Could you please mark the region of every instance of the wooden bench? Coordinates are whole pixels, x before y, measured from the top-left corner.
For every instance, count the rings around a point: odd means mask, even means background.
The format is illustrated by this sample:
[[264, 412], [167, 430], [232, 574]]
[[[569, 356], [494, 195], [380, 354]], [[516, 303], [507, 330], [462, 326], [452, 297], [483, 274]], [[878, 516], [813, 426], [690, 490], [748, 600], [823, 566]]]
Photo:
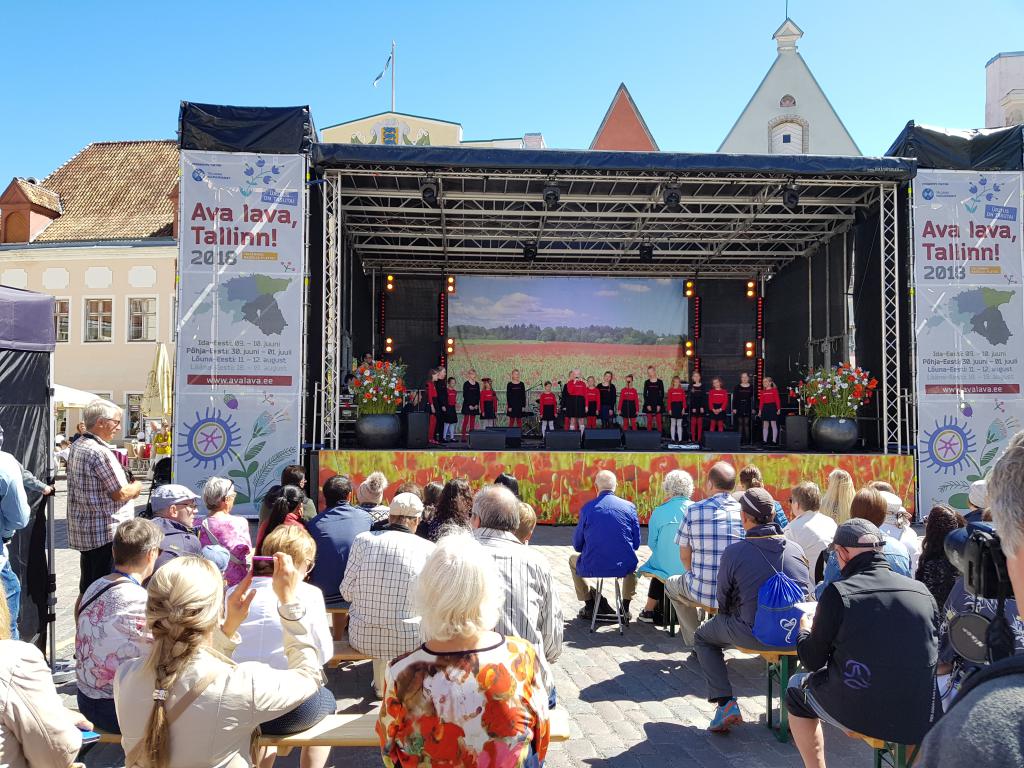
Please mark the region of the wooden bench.
[[917, 747], [913, 745], [906, 745], [874, 738], [855, 732], [847, 732], [847, 736], [860, 739], [870, 746], [874, 753], [874, 768], [881, 768], [888, 765], [892, 768], [911, 768], [917, 753]]
[[[292, 749], [313, 746], [323, 746], [347, 748], [367, 747], [376, 748], [380, 746], [375, 729], [378, 717], [377, 711], [364, 714], [331, 714], [315, 726], [303, 732], [284, 736], [262, 735], [259, 740], [260, 747], [276, 747], [279, 755], [286, 756]], [[569, 715], [565, 709], [556, 708], [550, 711], [550, 742], [568, 741], [570, 734]], [[120, 735], [101, 732], [99, 742], [120, 744]]]
[[336, 640], [341, 640], [347, 632], [349, 608], [338, 606], [328, 606], [327, 611], [332, 623], [332, 637]]
[[[775, 735], [780, 742], [786, 743], [789, 739], [788, 714], [786, 702], [786, 695], [790, 677], [796, 672], [799, 665], [796, 649], [772, 651], [748, 649], [737, 647], [736, 650], [742, 653], [761, 656], [766, 661], [767, 692], [766, 697], [766, 725]], [[779, 723], [777, 729], [774, 724], [774, 683], [778, 683], [779, 701]]]
[[373, 657], [361, 653], [355, 649], [345, 640], [335, 640], [333, 644], [333, 656], [326, 662], [326, 666], [331, 669], [339, 667], [342, 663], [354, 661], [369, 660]]

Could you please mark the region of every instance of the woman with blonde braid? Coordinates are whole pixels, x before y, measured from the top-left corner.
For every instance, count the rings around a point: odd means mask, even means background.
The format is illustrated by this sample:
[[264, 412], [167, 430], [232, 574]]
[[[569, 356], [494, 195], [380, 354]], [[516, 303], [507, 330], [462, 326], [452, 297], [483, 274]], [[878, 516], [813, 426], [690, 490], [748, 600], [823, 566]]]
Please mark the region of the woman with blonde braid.
[[223, 578], [214, 565], [201, 557], [185, 556], [173, 560], [156, 572], [148, 584], [147, 623], [154, 639], [149, 658], [127, 661], [119, 668], [114, 681], [114, 696], [128, 768], [183, 768], [201, 765], [213, 768], [249, 768], [253, 763], [253, 733], [260, 725], [295, 708], [317, 692], [323, 677], [316, 650], [308, 641], [312, 634], [311, 622], [296, 593], [303, 576], [287, 553], [275, 553], [272, 587], [277, 597], [288, 670], [279, 670], [258, 662], [233, 663], [229, 657], [238, 641], [237, 630], [246, 617], [255, 593], [250, 590], [252, 575], [246, 577], [226, 601], [226, 611], [222, 622]]

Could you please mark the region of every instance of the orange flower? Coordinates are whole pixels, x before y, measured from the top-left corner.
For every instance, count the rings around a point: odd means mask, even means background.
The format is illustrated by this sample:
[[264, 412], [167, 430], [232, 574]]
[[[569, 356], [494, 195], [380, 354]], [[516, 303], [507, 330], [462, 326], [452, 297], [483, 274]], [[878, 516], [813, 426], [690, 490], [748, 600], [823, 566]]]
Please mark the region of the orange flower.
[[[532, 648], [528, 649], [523, 648], [513, 661], [512, 666], [513, 673], [519, 682], [532, 682], [535, 674], [535, 659]], [[509, 645], [511, 652], [513, 649], [511, 642]]]
[[488, 699], [503, 699], [508, 698], [512, 695], [515, 684], [509, 672], [504, 666], [496, 664], [488, 664], [477, 673], [477, 681], [481, 690]]
[[464, 732], [462, 728], [455, 724], [445, 722], [434, 716], [424, 716], [419, 718], [417, 723], [420, 734], [423, 740], [423, 751], [434, 761], [442, 761], [449, 762], [455, 760], [461, 752], [461, 742]]
[[482, 723], [485, 729], [491, 736], [499, 738], [511, 738], [523, 732], [524, 728], [523, 719], [519, 709], [505, 701], [491, 700], [485, 705], [482, 717]]
[[382, 361], [377, 360], [374, 365], [375, 369], [379, 370], [383, 369], [383, 365]]

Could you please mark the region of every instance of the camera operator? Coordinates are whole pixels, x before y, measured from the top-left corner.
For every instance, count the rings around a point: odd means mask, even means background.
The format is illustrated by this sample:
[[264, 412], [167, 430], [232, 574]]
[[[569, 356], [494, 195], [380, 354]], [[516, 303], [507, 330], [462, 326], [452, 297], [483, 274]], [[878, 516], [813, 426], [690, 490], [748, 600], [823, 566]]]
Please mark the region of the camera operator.
[[[1024, 766], [1024, 657], [1012, 656], [982, 669], [967, 680], [946, 714], [930, 732], [922, 744], [921, 753], [915, 764], [920, 768], [983, 768], [987, 766]], [[993, 471], [988, 483], [988, 502], [1002, 552], [1005, 557], [1005, 572], [1014, 593], [1024, 594], [1024, 455], [1024, 431], [1014, 437]], [[996, 552], [994, 560], [1001, 560]], [[1012, 623], [1017, 617], [1008, 617]]]

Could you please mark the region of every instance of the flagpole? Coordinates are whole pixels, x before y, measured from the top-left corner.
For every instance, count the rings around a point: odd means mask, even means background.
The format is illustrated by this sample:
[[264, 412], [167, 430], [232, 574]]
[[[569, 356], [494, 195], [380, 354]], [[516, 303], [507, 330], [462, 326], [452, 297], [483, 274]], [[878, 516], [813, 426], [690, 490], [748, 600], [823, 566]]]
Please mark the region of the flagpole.
[[394, 40], [392, 41], [391, 58], [391, 111], [395, 113], [395, 74], [396, 64], [395, 53], [396, 45]]

